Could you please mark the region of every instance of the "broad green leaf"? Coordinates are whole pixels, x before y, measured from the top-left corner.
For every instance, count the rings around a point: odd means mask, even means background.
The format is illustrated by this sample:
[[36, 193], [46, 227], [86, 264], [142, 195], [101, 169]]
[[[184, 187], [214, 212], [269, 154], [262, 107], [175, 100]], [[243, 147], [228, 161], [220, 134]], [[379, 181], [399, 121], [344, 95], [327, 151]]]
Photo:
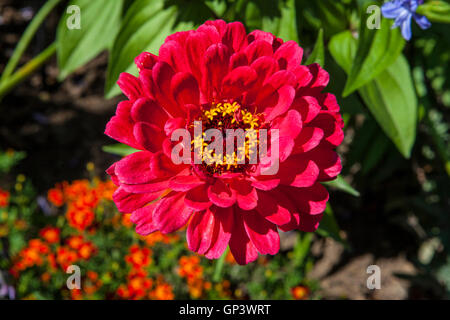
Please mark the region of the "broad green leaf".
[[106, 97], [110, 98], [120, 93], [120, 90], [116, 83], [121, 72], [126, 72], [137, 75], [137, 69], [134, 63], [134, 58], [144, 51], [150, 52], [157, 55], [159, 48], [164, 41], [166, 37], [175, 32], [190, 29], [211, 17], [213, 13], [210, 8], [200, 1], [188, 2], [177, 0], [170, 1], [170, 6], [168, 2], [161, 0], [136, 0], [127, 11], [122, 23], [111, 52], [108, 65], [105, 93]]
[[315, 46], [312, 52], [308, 58], [306, 62], [306, 66], [313, 63], [317, 63], [322, 66], [324, 66], [325, 62], [324, 48], [323, 39], [323, 29], [320, 29], [318, 35], [317, 40], [315, 44]]
[[409, 158], [416, 134], [417, 110], [417, 100], [413, 85], [409, 66], [407, 61], [402, 54], [396, 61], [384, 71], [372, 82], [363, 87], [359, 90], [362, 97], [373, 115], [379, 124], [394, 143], [405, 158]]
[[135, 152], [140, 151], [124, 144], [118, 143], [119, 144], [107, 145], [102, 147], [102, 150], [105, 152], [121, 156], [126, 156]]
[[205, 5], [209, 7], [214, 13], [217, 17], [222, 17], [224, 14], [227, 8], [227, 3], [226, 5], [225, 1], [219, 0], [206, 0], [205, 3]]
[[399, 28], [391, 29], [392, 21], [387, 19], [381, 19], [380, 29], [369, 29], [366, 24], [367, 13], [364, 9], [361, 18], [361, 24], [359, 34], [359, 38], [356, 53], [352, 62], [347, 81], [344, 89], [343, 96], [347, 96], [376, 77], [390, 65], [396, 61], [402, 50], [406, 42], [402, 37]]
[[111, 98], [121, 92], [116, 83], [121, 72], [128, 72], [137, 76], [137, 69], [133, 63], [136, 56], [145, 51], [156, 53], [166, 37], [171, 33], [176, 16], [175, 8], [171, 7], [164, 9], [164, 0], [137, 0], [131, 5], [122, 21], [122, 24], [113, 46], [109, 59], [106, 81], [105, 93], [107, 98]]
[[[383, 71], [374, 79], [359, 89], [359, 92], [363, 100], [387, 136], [392, 140], [404, 157], [409, 158], [412, 147], [415, 139], [417, 114], [417, 100], [413, 86], [411, 73], [408, 63], [404, 57], [400, 55], [395, 62]], [[334, 36], [329, 43], [329, 48], [333, 57], [340, 66], [348, 73], [350, 72], [357, 41], [353, 37], [349, 31], [346, 31]]]
[[431, 22], [446, 23], [450, 23], [450, 4], [444, 1], [435, 0], [423, 4], [418, 7], [416, 13], [418, 14], [425, 15]]
[[[281, 38], [286, 41], [291, 40], [298, 42], [299, 40], [297, 29], [296, 17], [295, 4], [295, 0], [287, 0], [285, 4], [280, 6], [281, 16], [279, 22], [279, 27], [276, 36]], [[263, 27], [264, 25], [264, 19], [263, 21]]]
[[350, 71], [352, 63], [353, 58], [355, 54], [357, 46], [357, 40], [353, 38], [351, 31], [345, 31], [338, 34], [334, 35], [331, 39], [329, 43], [329, 50], [332, 56], [337, 63], [348, 75]]
[[286, 0], [275, 2], [276, 1], [257, 0], [253, 0], [248, 2], [245, 8], [245, 24], [250, 30], [259, 29], [269, 32], [286, 41], [290, 40], [299, 41], [297, 31], [297, 27], [295, 5], [295, 0]]
[[342, 178], [343, 177], [339, 175], [335, 180], [322, 183], [328, 186], [332, 187], [350, 194], [357, 197], [361, 194], [356, 190]]
[[73, 0], [68, 5], [77, 5], [80, 9], [80, 29], [68, 29], [67, 22], [74, 13], [70, 13], [64, 12], [59, 23], [56, 36], [58, 65], [60, 70], [59, 80], [63, 80], [69, 74], [96, 56], [102, 51], [108, 48], [112, 44], [119, 29], [123, 2], [122, 0], [94, 0]]
[[309, 3], [314, 7], [318, 17], [319, 17], [326, 36], [330, 36], [344, 30], [348, 27], [348, 19], [345, 7], [340, 1], [330, 0], [313, 1], [307, 0], [302, 1]]

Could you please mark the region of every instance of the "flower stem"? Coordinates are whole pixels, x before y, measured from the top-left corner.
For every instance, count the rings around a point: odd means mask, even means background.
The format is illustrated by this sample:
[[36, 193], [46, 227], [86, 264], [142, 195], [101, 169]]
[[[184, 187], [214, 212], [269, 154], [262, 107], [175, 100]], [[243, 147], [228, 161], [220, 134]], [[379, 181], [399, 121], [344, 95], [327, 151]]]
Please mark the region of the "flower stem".
[[221, 278], [223, 268], [226, 256], [227, 256], [229, 248], [227, 247], [222, 255], [217, 261], [215, 266], [215, 270], [213, 276], [213, 281], [215, 282], [219, 282]]
[[3, 82], [12, 74], [18, 63], [22, 55], [28, 46], [31, 40], [39, 27], [51, 11], [61, 0], [48, 0], [38, 12], [26, 29], [18, 43], [1, 76], [0, 81]]
[[303, 238], [301, 233], [298, 234], [298, 239], [296, 244], [294, 247], [294, 265], [298, 267], [302, 266], [309, 252], [311, 243], [313, 237], [313, 233], [304, 233]]
[[0, 102], [4, 96], [21, 82], [28, 78], [28, 76], [41, 66], [50, 58], [51, 58], [56, 51], [56, 43], [53, 43], [49, 46], [37, 56], [35, 57], [18, 70], [4, 81], [0, 82]]

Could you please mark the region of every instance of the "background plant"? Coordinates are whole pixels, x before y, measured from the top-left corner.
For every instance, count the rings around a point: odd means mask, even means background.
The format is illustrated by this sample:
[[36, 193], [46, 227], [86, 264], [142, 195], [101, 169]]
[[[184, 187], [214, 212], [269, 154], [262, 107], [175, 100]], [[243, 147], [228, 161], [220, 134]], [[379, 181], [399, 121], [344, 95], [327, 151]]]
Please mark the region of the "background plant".
[[[121, 93], [115, 83], [121, 72], [137, 73], [132, 61], [142, 51], [156, 52], [166, 36], [176, 31], [191, 29], [208, 19], [241, 20], [248, 30], [259, 29], [271, 32], [286, 40], [295, 40], [305, 49], [305, 63], [319, 62], [330, 74], [331, 91], [336, 95], [343, 112], [346, 128], [346, 139], [339, 151], [344, 161], [342, 176], [327, 185], [335, 191], [318, 232], [322, 236], [334, 238], [351, 248], [352, 244], [342, 239], [339, 224], [333, 215], [347, 211], [360, 212], [362, 204], [373, 203], [374, 208], [400, 223], [407, 225], [411, 215], [419, 220], [418, 227], [409, 227], [420, 247], [414, 259], [421, 272], [420, 279], [435, 279], [446, 288], [448, 294], [450, 289], [449, 212], [450, 171], [449, 124], [450, 91], [449, 78], [450, 43], [448, 36], [449, 1], [426, 1], [416, 12], [426, 15], [433, 24], [430, 29], [421, 30], [414, 25], [412, 41], [404, 41], [398, 29], [391, 29], [392, 20], [381, 18], [381, 28], [370, 30], [366, 24], [368, 18], [367, 7], [372, 4], [381, 5], [383, 1], [350, 0], [340, 1], [324, 0], [318, 1], [296, 0], [271, 1], [259, 0], [216, 0], [212, 1], [164, 0], [77, 0], [73, 1], [49, 0], [36, 15], [23, 35], [0, 78], [0, 100], [56, 54], [60, 81], [64, 81], [70, 75], [102, 52], [107, 51], [109, 60], [106, 72], [105, 98], [109, 99]], [[273, 288], [274, 297], [286, 297], [292, 287], [302, 282], [304, 269], [308, 267], [308, 252], [311, 239], [309, 235], [301, 235], [289, 258], [285, 256], [274, 257], [271, 267], [251, 274], [260, 277], [267, 271], [280, 267], [288, 274], [294, 274], [286, 286], [280, 286], [281, 279], [273, 280], [272, 288], [282, 287], [280, 295]], [[39, 27], [53, 9], [62, 12], [54, 42], [34, 58], [19, 67], [19, 61]], [[81, 8], [82, 29], [69, 30], [65, 23], [71, 14], [64, 11], [70, 3]], [[20, 152], [13, 157], [4, 152], [0, 156], [0, 169], [5, 171], [23, 156]], [[12, 210], [30, 215], [37, 210], [31, 192], [28, 201]], [[121, 145], [104, 146], [104, 151], [122, 156], [134, 151]], [[29, 239], [17, 240], [20, 236], [7, 235], [14, 247], [22, 248]], [[258, 284], [253, 284], [254, 297], [265, 298]], [[296, 271], [299, 266], [302, 272], [291, 272], [289, 267], [282, 267], [288, 262]], [[236, 277], [250, 275], [244, 272], [237, 272]]]

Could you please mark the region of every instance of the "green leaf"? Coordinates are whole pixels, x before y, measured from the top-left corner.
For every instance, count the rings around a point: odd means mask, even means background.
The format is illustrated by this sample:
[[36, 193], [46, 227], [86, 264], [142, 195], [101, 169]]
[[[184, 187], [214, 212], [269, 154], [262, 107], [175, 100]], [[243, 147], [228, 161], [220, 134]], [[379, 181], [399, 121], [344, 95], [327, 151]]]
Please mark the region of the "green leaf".
[[377, 121], [384, 131], [394, 143], [405, 158], [409, 158], [416, 134], [417, 110], [417, 100], [413, 85], [409, 66], [405, 57], [402, 55], [398, 57], [397, 61], [380, 74], [375, 80], [360, 89], [360, 93], [364, 101]]
[[174, 0], [170, 1], [171, 6], [163, 0], [136, 0], [129, 8], [122, 22], [120, 29], [113, 46], [108, 65], [107, 75], [105, 89], [105, 97], [110, 98], [121, 93], [116, 83], [121, 72], [127, 72], [137, 76], [137, 69], [134, 63], [134, 59], [141, 53], [145, 51], [157, 54], [160, 46], [164, 41], [166, 37], [175, 32], [191, 29], [196, 25], [212, 17], [214, 14], [209, 7], [202, 2], [198, 1], [194, 1], [187, 2], [179, 0]]
[[363, 10], [356, 54], [354, 58], [344, 90], [343, 95], [345, 97], [375, 78], [390, 65], [396, 61], [402, 50], [406, 41], [402, 38], [399, 28], [391, 29], [392, 21], [387, 19], [381, 19], [380, 29], [369, 29], [364, 22], [367, 16], [366, 11]]
[[[374, 79], [359, 89], [359, 92], [363, 100], [387, 136], [392, 140], [404, 157], [409, 158], [416, 134], [417, 108], [417, 99], [413, 86], [411, 73], [408, 63], [404, 57], [400, 55], [395, 62], [383, 71]], [[333, 57], [340, 66], [348, 73], [351, 67], [356, 46], [356, 40], [352, 37], [351, 32], [347, 31], [334, 36], [331, 40], [329, 46], [330, 51]]]
[[109, 59], [106, 81], [105, 93], [107, 98], [111, 98], [121, 92], [116, 83], [121, 72], [128, 72], [137, 75], [137, 70], [133, 63], [136, 56], [145, 51], [156, 53], [159, 47], [172, 30], [172, 26], [175, 21], [175, 11], [173, 7], [164, 10], [164, 0], [137, 0], [129, 8], [123, 20], [118, 34], [113, 45]]
[[315, 44], [315, 46], [312, 52], [308, 58], [306, 62], [306, 66], [313, 63], [317, 63], [322, 66], [324, 66], [325, 62], [324, 48], [323, 39], [323, 29], [320, 29], [318, 35], [317, 40]]
[[322, 183], [326, 185], [332, 187], [350, 194], [354, 196], [359, 197], [360, 193], [352, 187], [339, 175], [335, 180], [327, 182], [324, 182]]
[[[286, 41], [291, 40], [299, 42], [299, 39], [297, 31], [296, 13], [295, 6], [295, 0], [287, 0], [285, 4], [280, 6], [281, 16], [279, 20], [279, 24], [278, 31], [276, 35]], [[264, 26], [264, 17], [263, 19], [263, 28]], [[279, 2], [282, 3], [282, 1]]]
[[426, 3], [418, 7], [416, 13], [418, 14], [425, 15], [431, 22], [446, 23], [450, 23], [450, 4], [444, 1], [435, 0]]
[[21, 152], [13, 151], [14, 150], [4, 152], [0, 150], [0, 174], [8, 173], [17, 163], [26, 157], [26, 153], [25, 152]]
[[305, 259], [309, 253], [312, 239], [312, 233], [308, 233], [304, 232], [306, 233], [299, 233], [298, 236], [297, 241], [294, 247], [293, 252], [293, 256], [292, 260], [295, 267], [297, 268], [302, 266]]
[[310, 5], [314, 8], [317, 15], [324, 30], [325, 36], [330, 36], [340, 32], [348, 28], [348, 19], [346, 9], [341, 1], [329, 0], [314, 1], [306, 0], [301, 0], [302, 4], [302, 7], [306, 5]]
[[140, 150], [135, 149], [124, 144], [119, 143], [117, 144], [116, 144], [104, 146], [102, 148], [103, 151], [109, 153], [121, 156], [126, 156], [135, 152], [137, 152]]
[[294, 0], [286, 0], [275, 2], [276, 1], [252, 0], [246, 3], [244, 14], [245, 24], [250, 30], [259, 29], [269, 32], [286, 41], [289, 40], [293, 40], [298, 42], [297, 26], [296, 17], [295, 4]]
[[341, 243], [347, 248], [349, 247], [348, 243], [341, 237], [340, 233], [340, 229], [335, 218], [333, 211], [329, 203], [328, 203], [322, 219], [318, 228], [317, 231], [318, 234], [324, 237], [330, 237], [337, 241]]
[[70, 2], [70, 5], [77, 5], [80, 9], [80, 29], [69, 29], [66, 22], [73, 13], [69, 14], [65, 11], [59, 23], [56, 36], [58, 65], [60, 70], [59, 80], [63, 80], [69, 74], [96, 56], [111, 45], [119, 29], [123, 2], [122, 0], [98, 0], [94, 1], [90, 0], [75, 0]]

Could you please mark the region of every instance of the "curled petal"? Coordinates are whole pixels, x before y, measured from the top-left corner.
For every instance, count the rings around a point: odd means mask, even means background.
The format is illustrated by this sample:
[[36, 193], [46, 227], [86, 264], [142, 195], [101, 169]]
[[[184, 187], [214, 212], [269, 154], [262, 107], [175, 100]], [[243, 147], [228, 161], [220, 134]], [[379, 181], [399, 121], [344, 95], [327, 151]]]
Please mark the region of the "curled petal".
[[220, 207], [228, 207], [233, 205], [236, 201], [236, 192], [228, 187], [221, 179], [217, 179], [215, 183], [209, 186], [207, 192], [208, 196], [212, 203]]
[[139, 80], [134, 76], [128, 73], [121, 73], [117, 82], [123, 93], [131, 100], [135, 100], [141, 96], [142, 89]]
[[214, 216], [210, 210], [205, 210], [203, 211], [195, 212], [192, 217], [189, 223], [186, 235], [186, 237], [189, 249], [200, 254], [204, 254], [210, 247], [213, 239], [215, 223], [217, 223]]
[[134, 61], [138, 69], [141, 70], [148, 69], [152, 69], [153, 65], [158, 61], [158, 57], [148, 52], [143, 52], [137, 56]]
[[207, 188], [204, 184], [189, 190], [186, 194], [185, 201], [186, 206], [190, 207], [194, 210], [199, 211], [204, 210], [210, 207], [212, 204], [207, 194]]
[[255, 208], [258, 203], [258, 196], [256, 191], [249, 181], [243, 180], [236, 180], [232, 182], [231, 187], [236, 193], [236, 199], [239, 207], [244, 210], [251, 210]]
[[156, 226], [153, 222], [153, 212], [158, 202], [154, 202], [150, 204], [136, 210], [131, 214], [130, 221], [136, 225], [136, 232], [141, 235], [147, 235], [158, 230]]

